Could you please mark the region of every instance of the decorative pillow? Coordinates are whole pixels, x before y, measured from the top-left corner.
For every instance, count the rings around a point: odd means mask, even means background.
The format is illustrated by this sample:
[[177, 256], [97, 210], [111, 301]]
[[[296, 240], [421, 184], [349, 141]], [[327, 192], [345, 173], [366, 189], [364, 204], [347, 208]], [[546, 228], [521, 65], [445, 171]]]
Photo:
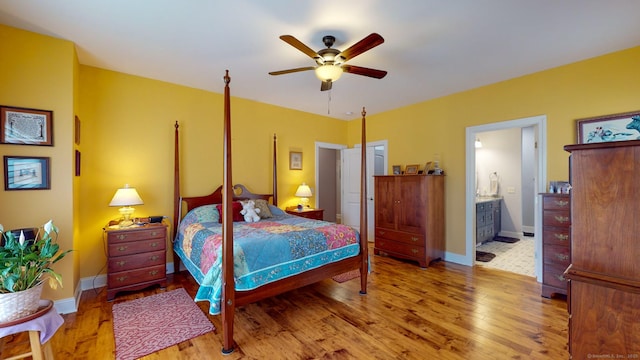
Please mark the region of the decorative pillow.
[[[232, 217], [234, 222], [244, 221], [244, 219], [240, 212], [242, 211], [242, 204], [239, 202], [236, 201], [232, 202]], [[218, 222], [222, 224], [222, 204], [217, 204], [216, 207], [220, 215]]]
[[216, 205], [205, 205], [196, 208], [192, 210], [195, 217], [195, 221], [200, 223], [209, 222], [219, 222], [220, 220], [219, 212], [216, 207]]
[[259, 215], [261, 219], [268, 218], [274, 217], [273, 216], [269, 208], [269, 206], [266, 200], [262, 199], [258, 199], [256, 200], [255, 201], [255, 207], [259, 209], [260, 209]]

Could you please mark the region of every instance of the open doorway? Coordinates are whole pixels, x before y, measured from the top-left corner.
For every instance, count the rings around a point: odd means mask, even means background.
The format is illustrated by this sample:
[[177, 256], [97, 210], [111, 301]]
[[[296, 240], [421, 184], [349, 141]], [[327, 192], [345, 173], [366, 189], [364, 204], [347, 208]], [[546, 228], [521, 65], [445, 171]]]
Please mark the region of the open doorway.
[[[486, 186], [480, 185], [478, 189], [478, 159], [476, 151], [476, 139], [482, 140], [482, 135], [511, 129], [515, 133], [520, 134], [530, 131], [537, 144], [536, 148], [537, 154], [534, 161], [535, 171], [536, 176], [528, 191], [536, 194], [544, 191], [546, 187], [546, 116], [535, 116], [537, 117], [526, 118], [470, 127], [466, 129], [466, 228], [466, 263], [471, 266], [475, 265], [476, 255], [476, 209], [477, 195], [482, 195]], [[534, 222], [533, 227], [535, 259], [535, 277], [541, 282], [542, 264], [541, 223], [538, 196], [533, 196], [534, 206]], [[516, 192], [522, 194], [523, 186], [516, 187], [511, 184], [503, 184], [502, 193]], [[524, 222], [518, 226], [517, 232], [530, 232], [531, 227], [524, 227]], [[519, 176], [525, 176], [520, 173], [522, 166], [516, 171]]]

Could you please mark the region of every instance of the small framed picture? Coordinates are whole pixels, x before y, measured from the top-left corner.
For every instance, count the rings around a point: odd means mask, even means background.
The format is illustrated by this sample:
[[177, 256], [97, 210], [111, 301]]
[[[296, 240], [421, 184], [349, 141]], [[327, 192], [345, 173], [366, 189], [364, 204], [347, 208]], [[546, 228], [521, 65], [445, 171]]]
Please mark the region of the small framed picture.
[[4, 176], [5, 190], [41, 190], [50, 189], [50, 172], [49, 157], [6, 156], [4, 156]]
[[401, 169], [401, 165], [393, 165], [392, 167], [393, 175], [400, 175], [402, 174]]
[[430, 161], [426, 163], [425, 166], [423, 174], [427, 175], [428, 174], [432, 171], [433, 162], [431, 161]]
[[74, 127], [75, 144], [78, 145], [80, 145], [80, 137], [81, 125], [80, 120], [78, 116], [75, 116]]
[[407, 165], [405, 169], [405, 175], [413, 175], [418, 174], [418, 169], [419, 165]]
[[4, 106], [0, 106], [0, 143], [11, 144], [36, 145], [53, 146], [53, 140], [52, 133], [53, 131], [52, 124], [53, 112], [51, 111], [32, 109]]
[[595, 117], [576, 120], [578, 135], [577, 143], [581, 144], [634, 140], [640, 139], [640, 110], [634, 112], [622, 113]]
[[302, 170], [302, 152], [298, 152], [290, 151], [290, 170]]

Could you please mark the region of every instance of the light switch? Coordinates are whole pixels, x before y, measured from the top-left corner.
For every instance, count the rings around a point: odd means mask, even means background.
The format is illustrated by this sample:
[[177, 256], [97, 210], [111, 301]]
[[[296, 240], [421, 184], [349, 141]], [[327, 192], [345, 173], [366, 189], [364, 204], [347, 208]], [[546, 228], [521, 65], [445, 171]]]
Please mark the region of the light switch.
[[515, 187], [507, 187], [507, 193], [511, 194], [515, 194]]

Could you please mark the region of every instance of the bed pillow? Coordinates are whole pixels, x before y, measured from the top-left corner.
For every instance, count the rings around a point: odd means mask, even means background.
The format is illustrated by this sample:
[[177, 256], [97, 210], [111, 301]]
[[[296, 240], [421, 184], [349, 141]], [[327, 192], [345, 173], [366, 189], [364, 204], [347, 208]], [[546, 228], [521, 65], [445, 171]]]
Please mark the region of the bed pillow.
[[[233, 202], [232, 203], [232, 217], [234, 222], [237, 222], [244, 221], [244, 219], [240, 212], [242, 211], [242, 204], [239, 202], [235, 201]], [[218, 222], [222, 224], [222, 204], [218, 204], [217, 203], [216, 208], [220, 214]]]
[[195, 218], [193, 220], [200, 223], [211, 222], [220, 222], [220, 217], [219, 212], [216, 207], [216, 205], [203, 205], [192, 210], [191, 212]]
[[267, 201], [263, 199], [256, 199], [255, 202], [255, 207], [259, 209], [260, 209], [259, 215], [262, 219], [274, 217], [270, 210]]

